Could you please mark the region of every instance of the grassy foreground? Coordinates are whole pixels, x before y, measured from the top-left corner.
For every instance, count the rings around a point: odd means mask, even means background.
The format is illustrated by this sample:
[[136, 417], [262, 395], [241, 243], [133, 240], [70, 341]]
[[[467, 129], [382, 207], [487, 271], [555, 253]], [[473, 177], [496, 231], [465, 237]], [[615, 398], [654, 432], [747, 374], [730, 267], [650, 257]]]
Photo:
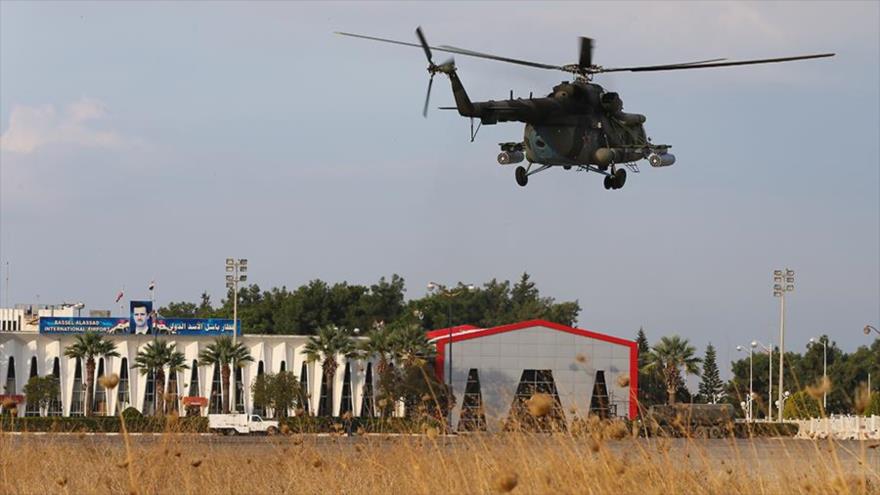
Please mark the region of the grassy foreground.
[[875, 442], [836, 443], [825, 441], [762, 439], [746, 440], [708, 440], [623, 438], [614, 440], [598, 435], [574, 436], [567, 434], [542, 435], [519, 433], [447, 437], [430, 434], [417, 436], [368, 435], [355, 437], [302, 435], [234, 439], [188, 434], [137, 436], [0, 434], [0, 493], [61, 493], [72, 494], [111, 493], [250, 493], [380, 493], [398, 495], [413, 493], [609, 493], [666, 494], [673, 493], [766, 494], [787, 493], [833, 493], [880, 494], [880, 453]]

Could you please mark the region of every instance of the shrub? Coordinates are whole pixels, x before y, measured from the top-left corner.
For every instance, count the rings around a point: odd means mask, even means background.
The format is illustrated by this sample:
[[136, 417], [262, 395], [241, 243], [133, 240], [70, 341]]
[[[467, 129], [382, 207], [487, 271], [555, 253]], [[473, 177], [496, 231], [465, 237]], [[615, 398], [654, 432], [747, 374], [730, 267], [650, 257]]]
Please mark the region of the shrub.
[[783, 411], [784, 418], [789, 419], [804, 419], [820, 417], [821, 411], [819, 401], [815, 399], [806, 391], [802, 390], [792, 395], [785, 403]]
[[872, 392], [870, 400], [868, 406], [865, 412], [865, 416], [880, 415], [880, 392]]
[[[14, 421], [5, 419], [0, 420], [0, 430], [5, 431], [32, 432], [121, 432], [121, 423], [119, 417], [105, 416], [95, 416], [93, 417], [30, 417], [18, 418]], [[151, 432], [156, 433], [165, 431], [190, 432], [207, 432], [207, 417], [188, 417], [167, 419], [158, 417], [136, 417], [132, 414], [130, 419], [126, 419], [126, 427], [129, 432]]]

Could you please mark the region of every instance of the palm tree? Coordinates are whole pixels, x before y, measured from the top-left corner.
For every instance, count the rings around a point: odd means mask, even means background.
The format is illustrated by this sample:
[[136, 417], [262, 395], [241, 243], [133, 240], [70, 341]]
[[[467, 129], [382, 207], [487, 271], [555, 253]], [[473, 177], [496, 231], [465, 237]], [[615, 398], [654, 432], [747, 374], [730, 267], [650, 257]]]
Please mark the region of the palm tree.
[[333, 325], [329, 325], [319, 328], [317, 335], [310, 336], [308, 341], [304, 347], [303, 352], [309, 362], [322, 360], [322, 387], [326, 392], [332, 410], [333, 386], [334, 377], [337, 369], [337, 356], [341, 355], [347, 358], [358, 357], [357, 348], [353, 340], [346, 330]]
[[694, 356], [696, 349], [686, 340], [676, 335], [671, 337], [662, 337], [659, 343], [653, 346], [649, 352], [647, 363], [644, 367], [645, 371], [658, 373], [662, 378], [666, 387], [668, 405], [674, 405], [676, 400], [675, 394], [677, 389], [681, 384], [681, 368], [687, 374], [698, 374], [701, 359]]
[[385, 417], [390, 411], [390, 405], [388, 399], [391, 395], [391, 380], [392, 362], [395, 356], [395, 351], [394, 328], [383, 324], [377, 324], [369, 335], [369, 338], [359, 345], [363, 358], [368, 360], [374, 357], [378, 358], [376, 369], [377, 374], [379, 378], [378, 382], [379, 386], [379, 395], [381, 399], [386, 399], [379, 408], [381, 417]]
[[230, 365], [239, 367], [243, 367], [246, 363], [254, 361], [250, 354], [248, 349], [240, 342], [233, 344], [231, 337], [225, 336], [217, 338], [203, 350], [199, 353], [199, 365], [212, 365], [219, 364], [221, 368], [221, 376], [222, 400], [224, 413], [228, 414], [230, 411], [229, 399], [230, 395], [229, 391], [231, 370]]
[[429, 342], [425, 333], [419, 324], [402, 324], [392, 329], [391, 340], [394, 358], [404, 367], [423, 367], [426, 362], [436, 354], [436, 347]]
[[65, 349], [64, 354], [67, 358], [85, 360], [85, 380], [86, 392], [84, 410], [85, 416], [90, 416], [92, 411], [92, 404], [94, 389], [95, 361], [95, 356], [112, 357], [120, 356], [116, 350], [116, 344], [99, 333], [93, 332], [88, 332], [84, 334], [75, 336], [76, 341], [70, 346]]
[[393, 360], [394, 354], [393, 327], [384, 325], [376, 325], [370, 334], [368, 339], [360, 343], [359, 347], [364, 358], [367, 359], [374, 357], [378, 358], [376, 371], [379, 376], [384, 376], [389, 369], [391, 360]]
[[189, 368], [183, 353], [175, 350], [171, 355], [167, 364], [169, 373], [169, 388], [172, 392], [172, 401], [169, 408], [169, 412], [178, 410], [178, 389], [177, 385], [179, 373]]
[[183, 360], [183, 354], [175, 349], [176, 345], [163, 340], [155, 340], [145, 345], [143, 349], [139, 351], [135, 358], [133, 368], [139, 369], [141, 374], [153, 373], [155, 388], [155, 410], [156, 414], [160, 415], [164, 414], [165, 367], [169, 365], [173, 358]]

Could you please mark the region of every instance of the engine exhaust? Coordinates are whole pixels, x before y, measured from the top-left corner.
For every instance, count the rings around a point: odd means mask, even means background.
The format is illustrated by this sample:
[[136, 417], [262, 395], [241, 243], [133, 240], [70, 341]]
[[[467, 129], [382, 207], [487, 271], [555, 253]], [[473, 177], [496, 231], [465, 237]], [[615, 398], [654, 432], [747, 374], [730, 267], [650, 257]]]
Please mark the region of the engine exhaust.
[[668, 153], [661, 154], [653, 153], [648, 156], [648, 160], [651, 166], [656, 167], [662, 167], [669, 166], [675, 163], [675, 155]]
[[497, 155], [497, 160], [500, 165], [504, 165], [520, 163], [524, 160], [524, 153], [520, 151], [503, 151]]

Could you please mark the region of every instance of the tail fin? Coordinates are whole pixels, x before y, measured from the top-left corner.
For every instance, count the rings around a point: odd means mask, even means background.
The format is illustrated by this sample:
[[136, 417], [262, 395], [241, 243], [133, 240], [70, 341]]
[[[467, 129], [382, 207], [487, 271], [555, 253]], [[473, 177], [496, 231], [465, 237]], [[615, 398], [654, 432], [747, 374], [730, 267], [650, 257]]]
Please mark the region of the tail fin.
[[468, 96], [465, 89], [457, 75], [456, 71], [454, 69], [447, 72], [451, 83], [453, 93], [458, 111], [461, 116], [470, 117], [479, 117], [479, 111], [471, 101]]

